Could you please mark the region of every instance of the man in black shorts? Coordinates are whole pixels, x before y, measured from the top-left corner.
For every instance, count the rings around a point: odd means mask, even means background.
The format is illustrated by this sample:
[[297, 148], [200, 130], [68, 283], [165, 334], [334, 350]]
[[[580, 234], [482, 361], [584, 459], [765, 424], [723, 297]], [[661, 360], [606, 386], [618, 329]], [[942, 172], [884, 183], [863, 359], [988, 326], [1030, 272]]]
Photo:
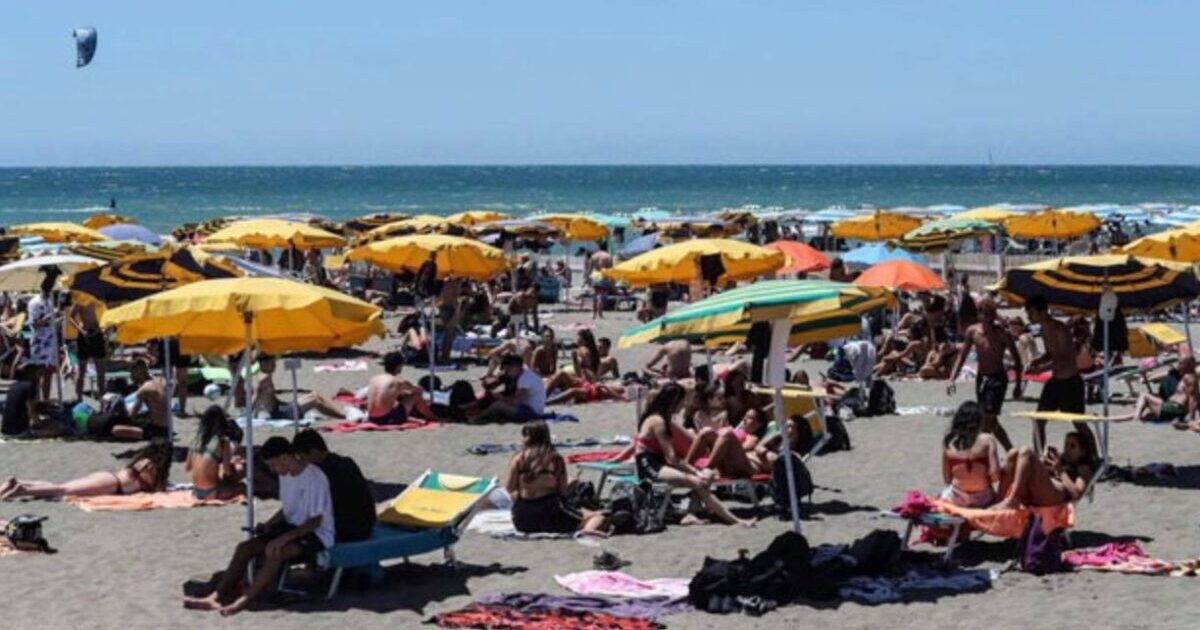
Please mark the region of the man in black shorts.
[[[177, 408], [173, 411], [177, 417], [187, 416], [188, 387], [188, 370], [193, 364], [194, 360], [192, 356], [183, 354], [177, 338], [166, 338], [160, 347], [163, 353], [169, 352], [172, 372], [174, 395], [177, 402]], [[165, 370], [165, 356], [160, 354], [160, 359]]]
[[[1026, 301], [1025, 310], [1031, 322], [1040, 325], [1045, 353], [1033, 361], [1027, 369], [1032, 373], [1040, 372], [1048, 369], [1052, 370], [1052, 378], [1044, 384], [1037, 408], [1038, 411], [1057, 411], [1080, 414], [1086, 413], [1085, 386], [1076, 363], [1076, 350], [1074, 340], [1069, 328], [1049, 315], [1047, 299], [1042, 295], [1036, 293]], [[1092, 452], [1097, 452], [1094, 434], [1085, 422], [1078, 422], [1073, 424], [1082, 437], [1091, 440]], [[1039, 420], [1035, 423], [1035, 444], [1045, 446], [1045, 421]]]
[[[254, 537], [239, 544], [230, 562], [213, 593], [206, 598], [185, 598], [185, 607], [201, 610], [219, 610], [223, 616], [236, 614], [269, 588], [273, 587], [281, 572], [288, 564], [314, 558], [319, 552], [332, 546], [335, 539], [335, 518], [328, 479], [318, 466], [309, 464], [295, 453], [292, 445], [284, 438], [277, 436], [267, 440], [260, 449], [261, 458], [271, 470], [279, 476], [281, 509], [269, 520], [256, 528]], [[257, 558], [263, 559], [252, 581], [241, 596], [233, 597], [237, 587], [246, 574], [247, 566]]]
[[88, 362], [92, 363], [96, 372], [97, 382], [97, 390], [95, 396], [97, 400], [103, 398], [106, 386], [106, 364], [108, 352], [105, 334], [100, 325], [95, 302], [73, 302], [68, 313], [68, 322], [77, 332], [76, 351], [79, 372], [76, 378], [76, 399], [82, 400]]
[[965, 333], [965, 340], [951, 371], [947, 394], [952, 396], [956, 390], [955, 380], [966, 359], [974, 348], [978, 357], [978, 368], [975, 386], [976, 397], [981, 409], [983, 431], [994, 435], [1005, 449], [1012, 449], [1012, 443], [998, 420], [1006, 393], [1008, 382], [1007, 370], [1004, 360], [1006, 352], [1010, 354], [1015, 365], [1016, 383], [1013, 392], [1014, 399], [1021, 395], [1023, 366], [1021, 358], [1016, 349], [1014, 341], [1007, 331], [996, 323], [996, 306], [990, 297], [984, 297], [977, 306], [979, 322], [968, 327]]

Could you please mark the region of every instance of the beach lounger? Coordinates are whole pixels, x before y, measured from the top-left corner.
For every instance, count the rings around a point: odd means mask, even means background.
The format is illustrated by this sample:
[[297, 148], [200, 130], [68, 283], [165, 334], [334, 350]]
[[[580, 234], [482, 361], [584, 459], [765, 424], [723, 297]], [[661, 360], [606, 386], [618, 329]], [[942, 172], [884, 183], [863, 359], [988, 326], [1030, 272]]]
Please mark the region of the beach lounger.
[[[837, 398], [820, 391], [801, 387], [797, 385], [785, 385], [781, 391], [785, 418], [801, 417], [808, 421], [814, 441], [808, 451], [800, 454], [802, 461], [806, 462], [829, 442], [830, 438], [824, 414], [822, 400]], [[752, 384], [751, 391], [757, 394], [773, 395], [774, 389]], [[779, 429], [773, 421], [768, 424], [768, 436]], [[769, 414], [770, 404], [767, 409]]]
[[[345, 570], [367, 568], [379, 571], [380, 563], [389, 560], [409, 558], [441, 549], [448, 564], [455, 565], [453, 545], [458, 541], [461, 531], [478, 505], [498, 484], [497, 478], [453, 475], [428, 470], [396, 497], [380, 515], [370, 538], [360, 541], [338, 543], [318, 556], [318, 566], [333, 573], [325, 599], [332, 599], [336, 594]], [[280, 579], [281, 591], [288, 573], [286, 568]]]

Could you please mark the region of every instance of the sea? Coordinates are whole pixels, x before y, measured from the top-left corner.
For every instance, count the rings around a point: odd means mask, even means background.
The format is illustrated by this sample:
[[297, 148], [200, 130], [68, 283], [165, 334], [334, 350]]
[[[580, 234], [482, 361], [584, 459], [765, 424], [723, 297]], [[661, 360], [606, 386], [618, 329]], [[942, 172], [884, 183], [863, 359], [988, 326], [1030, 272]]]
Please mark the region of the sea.
[[377, 212], [448, 214], [472, 208], [494, 209], [517, 216], [540, 211], [634, 212], [647, 206], [686, 214], [754, 204], [766, 207], [821, 209], [832, 205], [889, 207], [952, 204], [970, 207], [1005, 202], [1057, 205], [1167, 203], [1200, 204], [1200, 166], [882, 166], [876, 165], [630, 166], [429, 166], [42, 168], [0, 168], [0, 225], [59, 220], [78, 221], [115, 203], [118, 211], [162, 233], [179, 224], [221, 216], [311, 212], [337, 220]]

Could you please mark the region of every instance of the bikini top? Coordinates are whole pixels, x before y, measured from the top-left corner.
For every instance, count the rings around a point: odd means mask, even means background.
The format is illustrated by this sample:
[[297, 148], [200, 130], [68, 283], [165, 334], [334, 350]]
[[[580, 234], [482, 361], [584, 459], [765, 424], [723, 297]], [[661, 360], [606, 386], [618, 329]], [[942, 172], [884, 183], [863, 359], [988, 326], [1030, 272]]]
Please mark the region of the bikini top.
[[988, 458], [986, 453], [978, 456], [970, 457], [956, 456], [946, 455], [946, 459], [951, 467], [961, 464], [965, 465], [969, 473], [974, 462], [978, 462], [986, 465]]

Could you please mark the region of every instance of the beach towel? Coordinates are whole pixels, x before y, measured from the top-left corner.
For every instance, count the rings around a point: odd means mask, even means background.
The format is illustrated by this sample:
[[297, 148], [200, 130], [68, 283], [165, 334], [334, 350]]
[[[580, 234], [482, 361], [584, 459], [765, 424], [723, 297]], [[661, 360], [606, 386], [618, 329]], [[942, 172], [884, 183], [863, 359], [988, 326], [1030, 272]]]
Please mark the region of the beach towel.
[[469, 532], [484, 534], [498, 540], [535, 540], [568, 539], [574, 536], [568, 533], [525, 533], [517, 531], [513, 523], [510, 509], [493, 509], [480, 511], [473, 515], [466, 529]]
[[[612, 438], [592, 438], [553, 440], [553, 446], [557, 449], [590, 448], [605, 446], [626, 446], [632, 442], [628, 436], [616, 436]], [[522, 448], [522, 443], [513, 442], [509, 443], [483, 443], [467, 448], [468, 453], [478, 455], [486, 455], [500, 453], [516, 452]]]
[[244, 497], [240, 496], [229, 499], [197, 499], [191, 491], [181, 490], [177, 491], [148, 493], [136, 493], [127, 495], [77, 496], [63, 496], [63, 502], [77, 507], [88, 512], [115, 511], [146, 511], [158, 509], [189, 508], [204, 506], [220, 506], [244, 503]]
[[1056, 530], [1073, 528], [1075, 524], [1075, 509], [1073, 504], [1069, 503], [1045, 507], [1025, 507], [1009, 510], [964, 508], [940, 499], [932, 499], [939, 512], [963, 518], [972, 529], [982, 531], [991, 535], [1003, 538], [1020, 538], [1028, 519], [1032, 514], [1041, 517], [1043, 533], [1050, 534]]
[[620, 599], [580, 596], [561, 596], [539, 593], [503, 593], [486, 595], [477, 599], [475, 603], [491, 606], [504, 606], [524, 613], [557, 610], [566, 610], [580, 612], [602, 613], [618, 617], [656, 620], [664, 616], [690, 612], [695, 609], [685, 600], [662, 598]]
[[838, 589], [838, 595], [841, 599], [855, 601], [867, 604], [877, 604], [899, 602], [911, 597], [930, 592], [959, 593], [976, 592], [990, 589], [993, 582], [999, 578], [999, 571], [986, 569], [956, 570], [914, 569], [899, 577], [863, 576], [849, 578]]
[[574, 453], [566, 455], [565, 459], [567, 463], [580, 463], [587, 462], [606, 461], [620, 454], [622, 450], [606, 450], [583, 453]]
[[473, 604], [460, 610], [436, 615], [428, 621], [444, 628], [459, 628], [543, 630], [647, 630], [664, 627], [647, 619], [624, 618], [604, 613], [582, 612], [560, 609], [549, 611], [538, 611], [522, 612], [508, 606], [487, 606], [479, 604]]
[[922, 415], [946, 417], [953, 417], [955, 409], [951, 407], [920, 405], [922, 406], [899, 407], [894, 411], [895, 415], [903, 416], [918, 415]]
[[1195, 559], [1180, 561], [1168, 561], [1150, 557], [1145, 552], [1136, 542], [1114, 542], [1097, 547], [1087, 548], [1063, 552], [1062, 557], [1063, 562], [1072, 569], [1144, 575], [1153, 575], [1179, 577], [1192, 577], [1200, 574], [1200, 559]]
[[566, 589], [579, 595], [616, 597], [636, 599], [648, 598], [687, 599], [690, 579], [686, 578], [662, 578], [642, 580], [618, 571], [602, 571], [590, 570], [564, 575], [556, 575], [555, 580]]
[[333, 372], [356, 372], [368, 370], [368, 363], [363, 360], [348, 360], [325, 361], [317, 364], [314, 368], [314, 372], [318, 373]]
[[320, 432], [343, 433], [349, 433], [369, 431], [383, 432], [428, 429], [440, 427], [441, 423], [416, 419], [412, 419], [399, 424], [378, 424], [368, 421], [346, 421], [328, 425], [317, 426], [316, 430]]
[[[296, 421], [289, 418], [255, 418], [252, 425], [256, 428], [264, 428], [285, 429], [292, 428]], [[311, 427], [314, 423], [314, 419], [301, 417], [299, 420], [299, 427], [304, 428]], [[239, 427], [245, 429], [245, 418], [237, 418], [236, 421]]]

